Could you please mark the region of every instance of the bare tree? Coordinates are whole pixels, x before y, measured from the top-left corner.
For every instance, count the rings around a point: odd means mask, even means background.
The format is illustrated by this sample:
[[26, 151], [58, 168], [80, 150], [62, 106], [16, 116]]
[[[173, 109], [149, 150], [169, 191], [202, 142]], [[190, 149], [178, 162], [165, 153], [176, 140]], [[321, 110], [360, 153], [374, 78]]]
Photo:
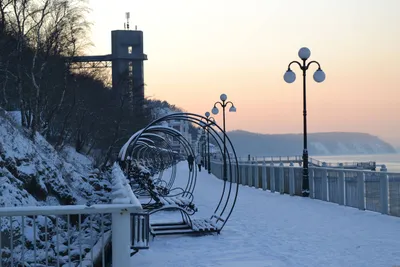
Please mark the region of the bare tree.
[[6, 27], [6, 13], [9, 6], [12, 2], [12, 0], [0, 0], [0, 32], [4, 32], [4, 31]]
[[[118, 101], [119, 103], [117, 113], [117, 117], [113, 120], [114, 122], [112, 139], [110, 140], [110, 144], [108, 147], [103, 161], [102, 168], [105, 168], [110, 160], [116, 144], [120, 141], [120, 135], [121, 125], [124, 118], [127, 114], [126, 113], [126, 108], [129, 104], [130, 96], [130, 92], [128, 84], [128, 83], [127, 79], [123, 84], [125, 84], [119, 89], [123, 89], [123, 91], [118, 97]], [[126, 75], [122, 75], [123, 78]]]
[[9, 60], [7, 60], [7, 61], [4, 65], [1, 61], [0, 64], [0, 70], [3, 74], [4, 72], [4, 78], [2, 84], [1, 91], [1, 95], [2, 99], [0, 102], [1, 105], [2, 103], [5, 107], [8, 103], [8, 100], [6, 90], [10, 75], [14, 77], [14, 80], [16, 77], [13, 73], [9, 71]]
[[26, 26], [30, 11], [29, 13], [30, 0], [12, 0], [11, 7], [13, 11], [8, 13], [8, 19], [12, 32], [16, 39], [16, 48], [15, 53], [17, 58], [16, 63], [16, 75], [17, 90], [20, 104], [21, 120], [21, 124], [26, 127], [27, 124], [25, 110], [27, 105], [23, 96], [23, 53], [26, 46], [26, 42], [25, 38], [32, 28]]
[[[63, 6], [66, 10], [61, 16], [60, 12], [55, 14], [55, 21], [59, 21], [60, 18], [64, 18], [64, 23], [61, 31], [54, 31], [52, 37], [56, 36], [53, 48], [53, 53], [65, 57], [63, 84], [62, 91], [56, 105], [48, 107], [48, 111], [43, 123], [42, 130], [42, 134], [47, 135], [49, 126], [63, 105], [67, 91], [69, 87], [68, 84], [70, 73], [70, 67], [73, 57], [82, 53], [83, 49], [87, 47], [90, 43], [84, 37], [87, 32], [90, 25], [85, 19], [85, 15], [88, 10], [79, 4], [79, 0], [77, 1], [64, 1]], [[68, 124], [70, 116], [76, 104], [72, 104], [64, 119], [64, 123]], [[63, 138], [64, 134], [62, 130], [60, 133], [58, 144], [63, 143]], [[64, 125], [62, 129], [66, 129], [68, 125]], [[75, 94], [74, 89], [70, 93]]]
[[143, 125], [143, 114], [142, 109], [134, 109], [139, 105], [136, 101], [134, 86], [123, 85], [120, 91], [126, 91], [121, 95], [114, 95], [105, 83], [107, 73], [103, 70], [96, 70], [89, 73], [79, 73], [69, 69], [74, 57], [82, 54], [84, 48], [90, 45], [86, 37], [90, 25], [85, 18], [87, 10], [85, 6], [86, 0], [0, 0], [0, 26], [5, 31], [0, 39], [0, 100], [1, 104], [20, 108], [22, 125], [30, 130], [33, 136], [37, 131], [56, 144], [56, 148], [61, 148], [68, 143], [74, 143], [76, 150], [89, 152], [96, 149], [105, 151], [104, 166], [113, 158], [115, 150], [127, 137], [127, 130], [134, 131], [138, 125]]
[[[34, 105], [32, 113], [32, 122], [31, 127], [32, 133], [32, 137], [34, 137], [39, 126], [40, 110], [39, 110], [41, 87], [41, 81], [43, 77], [43, 72], [46, 66], [47, 62], [46, 60], [49, 55], [49, 50], [48, 46], [45, 52], [44, 50], [45, 57], [42, 61], [40, 65], [39, 70], [36, 72], [39, 54], [43, 51], [42, 44], [43, 32], [43, 25], [45, 24], [47, 17], [50, 13], [52, 8], [50, 0], [45, 0], [39, 11], [35, 12], [37, 16], [33, 15], [33, 19], [36, 23], [35, 28], [35, 36], [33, 40], [35, 49], [34, 50], [34, 54], [32, 60], [32, 64], [30, 72], [30, 76], [35, 91], [34, 95], [33, 100]], [[47, 37], [52, 39], [52, 36]]]
[[90, 24], [86, 22], [85, 17], [88, 10], [85, 5], [87, 0], [0, 0], [0, 32], [8, 27], [15, 44], [15, 48], [12, 54], [13, 69], [11, 72], [0, 57], [0, 71], [5, 74], [5, 81], [0, 89], [2, 93], [2, 102], [6, 103], [6, 88], [9, 77], [13, 77], [15, 81], [15, 86], [18, 94], [22, 125], [30, 128], [34, 132], [48, 127], [55, 115], [59, 111], [64, 100], [67, 87], [65, 82], [61, 95], [59, 90], [53, 90], [59, 97], [59, 101], [49, 101], [48, 91], [44, 91], [46, 86], [42, 83], [48, 80], [46, 76], [49, 57], [67, 57], [65, 76], [69, 75], [68, 65], [71, 62], [67, 59], [74, 56], [89, 44], [83, 36], [88, 30]]

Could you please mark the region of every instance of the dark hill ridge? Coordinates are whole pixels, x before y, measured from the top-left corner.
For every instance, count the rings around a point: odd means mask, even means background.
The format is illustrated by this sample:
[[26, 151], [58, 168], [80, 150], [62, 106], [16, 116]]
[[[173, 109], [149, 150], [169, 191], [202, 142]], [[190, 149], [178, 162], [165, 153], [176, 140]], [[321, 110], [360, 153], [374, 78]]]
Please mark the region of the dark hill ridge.
[[[395, 148], [386, 142], [380, 139], [379, 137], [364, 133], [348, 132], [327, 132], [325, 133], [312, 133], [308, 134], [308, 149], [310, 155], [339, 155], [362, 154], [377, 154], [396, 153]], [[239, 130], [228, 132], [228, 135], [235, 147], [237, 155], [241, 156], [245, 156], [249, 154], [253, 156], [274, 156], [297, 155], [301, 155], [303, 147], [303, 134], [260, 134]]]

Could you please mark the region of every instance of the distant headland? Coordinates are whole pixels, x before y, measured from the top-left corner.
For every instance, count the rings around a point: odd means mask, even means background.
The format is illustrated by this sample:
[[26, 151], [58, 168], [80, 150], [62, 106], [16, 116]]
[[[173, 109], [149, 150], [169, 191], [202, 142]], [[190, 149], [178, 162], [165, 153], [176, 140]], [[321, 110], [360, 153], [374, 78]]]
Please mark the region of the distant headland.
[[[326, 132], [322, 133], [308, 133], [308, 150], [310, 155], [344, 155], [367, 154], [380, 154], [397, 153], [396, 149], [391, 145], [378, 137], [366, 133], [348, 132]], [[235, 147], [237, 155], [242, 156], [249, 154], [253, 156], [274, 156], [297, 155], [301, 155], [303, 147], [303, 134], [262, 134], [249, 132], [241, 130], [229, 131], [228, 135]]]

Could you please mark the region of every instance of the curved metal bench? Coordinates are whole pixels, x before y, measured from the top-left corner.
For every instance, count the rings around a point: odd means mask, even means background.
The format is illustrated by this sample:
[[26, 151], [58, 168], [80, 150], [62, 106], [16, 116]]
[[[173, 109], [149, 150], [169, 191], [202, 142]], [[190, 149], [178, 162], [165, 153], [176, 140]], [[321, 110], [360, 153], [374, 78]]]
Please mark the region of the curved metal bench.
[[[151, 232], [153, 236], [171, 234], [220, 232], [230, 217], [236, 202], [240, 181], [238, 160], [232, 143], [222, 128], [205, 117], [190, 113], [173, 113], [157, 119], [133, 135], [121, 149], [118, 158], [119, 162], [125, 166], [130, 165], [123, 163], [129, 158], [153, 167], [153, 173], [146, 174], [146, 178], [137, 176], [132, 186], [137, 194], [147, 197], [151, 200], [143, 205], [149, 211], [150, 221], [152, 215], [162, 211], [175, 211], [180, 217], [180, 221], [176, 223], [166, 222], [150, 223]], [[195, 155], [190, 144], [179, 131], [162, 125], [163, 122], [181, 120], [200, 126], [212, 139], [215, 146], [219, 149], [221, 154], [226, 154], [226, 159], [223, 167], [227, 174], [223, 180], [223, 186], [220, 199], [210, 217], [205, 219], [199, 219], [193, 217], [197, 209], [193, 204], [193, 193], [196, 185], [197, 173], [196, 168], [189, 172], [185, 188], [174, 187], [176, 175], [176, 158], [169, 148], [168, 140], [176, 139], [184, 148], [186, 155]], [[169, 166], [173, 168], [170, 177], [165, 178], [161, 167]], [[158, 164], [156, 159], [157, 155], [170, 159], [169, 164]], [[174, 191], [182, 191], [173, 195]]]

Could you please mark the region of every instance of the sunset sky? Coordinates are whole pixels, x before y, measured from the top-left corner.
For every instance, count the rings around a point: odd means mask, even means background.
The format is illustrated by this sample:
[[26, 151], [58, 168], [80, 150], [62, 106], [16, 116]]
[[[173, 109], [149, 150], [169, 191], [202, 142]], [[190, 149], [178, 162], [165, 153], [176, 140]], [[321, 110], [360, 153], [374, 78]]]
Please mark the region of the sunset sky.
[[[400, 145], [400, 0], [339, 0], [335, 1], [321, 0], [201, 0], [116, 0], [110, 1], [90, 0], [91, 13], [89, 18], [93, 23], [91, 38], [95, 45], [87, 54], [109, 54], [111, 50], [111, 30], [122, 29], [125, 21], [125, 12], [131, 12], [131, 30], [136, 24], [144, 33], [144, 48], [149, 60], [145, 62], [145, 94], [149, 97], [167, 101], [180, 107], [189, 112], [202, 114], [210, 110], [223, 92], [237, 106], [237, 112], [227, 114], [227, 130], [241, 129], [261, 133], [302, 133], [302, 91], [301, 72], [297, 66], [292, 66], [298, 80], [287, 85], [282, 78], [290, 61], [298, 59], [298, 49], [306, 45], [311, 51], [311, 60], [318, 60], [327, 76], [325, 82], [318, 84], [311, 78], [317, 66], [312, 66], [308, 72], [307, 92], [308, 132], [347, 131], [365, 132], [376, 135], [396, 145]], [[219, 114], [216, 122], [222, 122]]]

